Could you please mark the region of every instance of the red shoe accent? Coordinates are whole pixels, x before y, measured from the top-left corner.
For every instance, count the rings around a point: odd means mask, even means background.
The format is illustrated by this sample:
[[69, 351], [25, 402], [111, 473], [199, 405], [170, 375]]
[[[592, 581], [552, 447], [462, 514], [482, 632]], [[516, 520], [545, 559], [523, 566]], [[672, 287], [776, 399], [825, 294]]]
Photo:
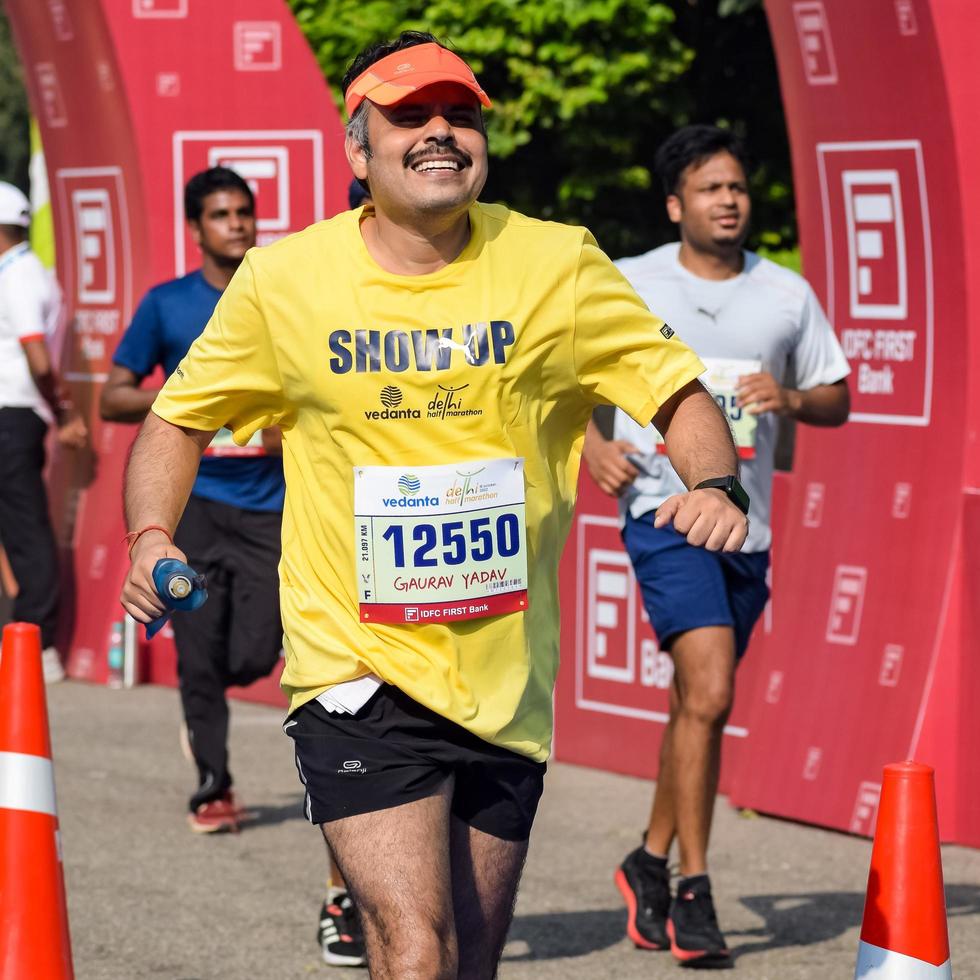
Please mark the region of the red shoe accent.
[[637, 947], [653, 950], [661, 950], [663, 947], [644, 938], [636, 928], [636, 920], [637, 908], [635, 895], [627, 882], [625, 874], [621, 868], [615, 872], [614, 880], [626, 903], [628, 911], [627, 934]]
[[223, 832], [238, 833], [240, 829], [240, 812], [229, 793], [223, 797], [203, 804], [187, 816], [191, 830], [197, 833], [212, 833]]
[[706, 950], [685, 950], [677, 945], [674, 926], [672, 921], [668, 918], [666, 925], [666, 929], [670, 939], [672, 955], [682, 963], [686, 963], [709, 956], [713, 958], [726, 959], [730, 956], [729, 949], [724, 949], [716, 953], [712, 953]]

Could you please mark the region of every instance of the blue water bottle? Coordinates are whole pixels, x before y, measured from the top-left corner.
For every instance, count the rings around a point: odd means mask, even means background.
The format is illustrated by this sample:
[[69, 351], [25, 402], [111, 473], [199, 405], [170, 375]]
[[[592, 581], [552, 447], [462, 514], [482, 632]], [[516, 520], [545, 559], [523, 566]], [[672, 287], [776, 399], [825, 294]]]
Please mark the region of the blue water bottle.
[[171, 558], [157, 560], [152, 575], [156, 591], [168, 610], [164, 615], [148, 624], [146, 628], [146, 638], [151, 640], [169, 619], [173, 611], [193, 611], [203, 605], [208, 596], [206, 579], [204, 575], [198, 574], [186, 564], [176, 559]]

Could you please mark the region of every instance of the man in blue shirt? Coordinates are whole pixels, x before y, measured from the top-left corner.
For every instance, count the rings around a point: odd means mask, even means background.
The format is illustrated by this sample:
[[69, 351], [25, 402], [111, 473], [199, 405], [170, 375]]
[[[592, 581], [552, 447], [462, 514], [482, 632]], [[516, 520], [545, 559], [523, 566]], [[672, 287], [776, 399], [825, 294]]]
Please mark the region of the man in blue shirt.
[[[238, 831], [242, 814], [233, 796], [227, 749], [228, 711], [224, 690], [233, 685], [246, 685], [269, 673], [278, 662], [281, 646], [277, 566], [280, 556], [281, 515], [285, 488], [278, 433], [265, 432], [245, 448], [238, 448], [223, 429], [202, 459], [193, 492], [175, 535], [193, 568], [207, 575], [210, 600], [192, 616], [176, 615], [172, 619], [178, 656], [179, 685], [189, 743], [199, 774], [199, 786], [190, 799], [190, 826], [195, 832]], [[253, 192], [237, 173], [218, 166], [193, 176], [185, 188], [185, 215], [202, 257], [202, 268], [151, 289], [142, 300], [113, 357], [113, 365], [100, 400], [102, 418], [119, 422], [141, 422], [157, 393], [140, 385], [159, 367], [169, 376], [207, 323], [223, 291], [249, 248], [256, 244]]]

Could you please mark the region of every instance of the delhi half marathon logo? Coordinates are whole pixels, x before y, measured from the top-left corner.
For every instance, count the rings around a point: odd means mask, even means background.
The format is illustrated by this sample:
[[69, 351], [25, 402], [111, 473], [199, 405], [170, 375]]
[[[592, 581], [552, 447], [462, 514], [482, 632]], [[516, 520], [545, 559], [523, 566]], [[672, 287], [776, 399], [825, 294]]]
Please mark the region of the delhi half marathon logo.
[[464, 408], [462, 398], [459, 393], [470, 386], [466, 384], [454, 388], [446, 386], [439, 385], [435, 397], [427, 404], [427, 418], [444, 420], [466, 416], [483, 416], [483, 410], [478, 408]]
[[410, 408], [400, 408], [404, 398], [402, 390], [398, 386], [390, 385], [381, 389], [379, 399], [383, 408], [379, 410], [364, 410], [366, 420], [375, 421], [416, 420], [421, 418], [421, 410]]
[[493, 501], [499, 497], [496, 481], [479, 481], [474, 478], [485, 470], [485, 466], [470, 472], [456, 470], [457, 477], [446, 491], [445, 496], [445, 501], [447, 505], [463, 508], [468, 505]]
[[398, 488], [403, 496], [415, 496], [421, 490], [421, 481], [415, 474], [403, 474], [398, 481]]

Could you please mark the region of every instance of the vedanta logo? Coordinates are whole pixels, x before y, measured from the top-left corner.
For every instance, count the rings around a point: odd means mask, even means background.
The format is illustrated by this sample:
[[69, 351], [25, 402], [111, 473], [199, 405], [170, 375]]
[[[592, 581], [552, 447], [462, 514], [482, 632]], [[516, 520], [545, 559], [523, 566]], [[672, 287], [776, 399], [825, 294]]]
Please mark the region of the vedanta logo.
[[401, 390], [396, 386], [387, 386], [380, 392], [380, 402], [387, 408], [396, 408], [401, 404], [403, 397]]
[[382, 498], [382, 504], [386, 507], [391, 507], [408, 508], [434, 506], [440, 505], [440, 498], [433, 496], [411, 497], [405, 496], [394, 498]]
[[419, 478], [413, 474], [404, 474], [398, 481], [398, 487], [403, 496], [413, 496], [419, 492], [421, 485]]

